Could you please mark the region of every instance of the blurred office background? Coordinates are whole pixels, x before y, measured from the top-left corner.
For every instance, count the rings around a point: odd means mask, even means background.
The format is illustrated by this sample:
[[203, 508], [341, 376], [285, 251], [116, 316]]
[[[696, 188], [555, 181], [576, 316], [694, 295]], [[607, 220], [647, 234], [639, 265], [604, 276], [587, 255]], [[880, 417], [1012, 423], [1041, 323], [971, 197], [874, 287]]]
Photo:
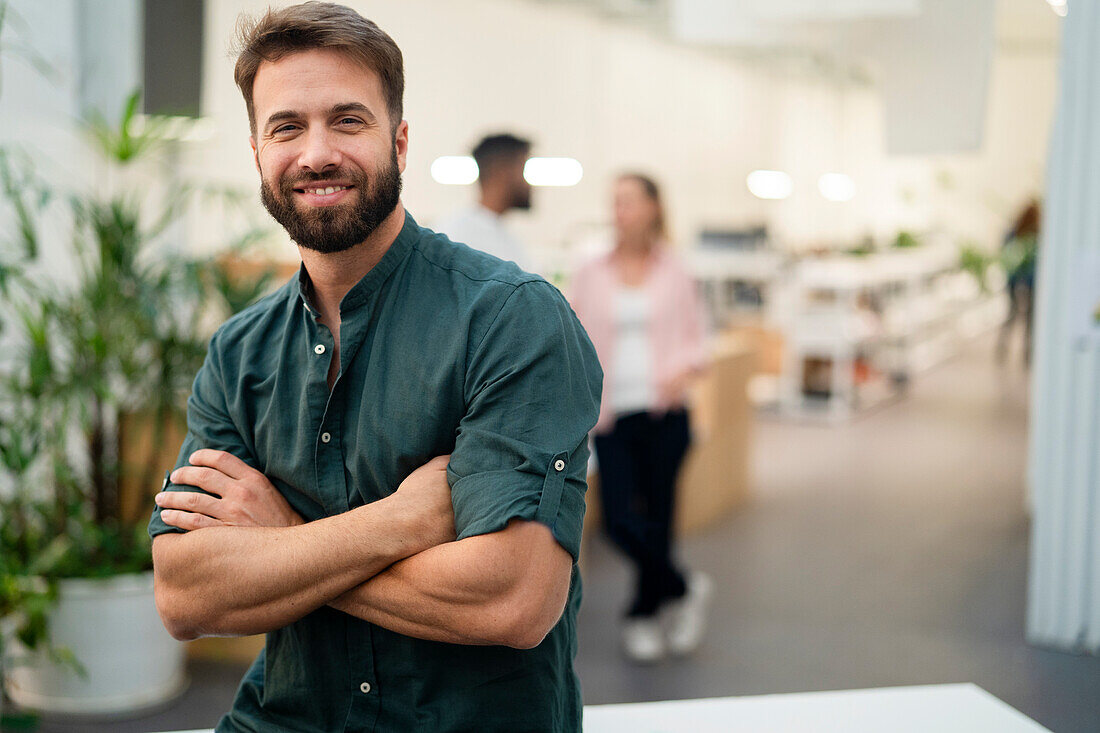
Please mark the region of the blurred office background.
[[[402, 200], [421, 224], [431, 226], [477, 198], [466, 155], [481, 136], [505, 130], [533, 140], [532, 156], [557, 159], [528, 211], [507, 214], [506, 225], [527, 247], [536, 270], [564, 289], [577, 265], [610, 246], [610, 185], [624, 169], [648, 172], [663, 185], [674, 249], [696, 276], [707, 309], [714, 366], [693, 392], [694, 443], [680, 481], [680, 555], [718, 582], [704, 647], [691, 657], [642, 668], [624, 661], [615, 642], [630, 573], [602, 536], [591, 508], [583, 558], [585, 590], [577, 665], [588, 704], [972, 681], [1056, 732], [1100, 730], [1100, 565], [1095, 447], [1098, 436], [1094, 310], [1100, 303], [1095, 223], [1085, 214], [1089, 177], [1078, 161], [1097, 159], [1087, 129], [1099, 93], [1087, 71], [1100, 29], [1087, 4], [1049, 0], [447, 0], [347, 2], [390, 33], [404, 52], [410, 147]], [[268, 3], [248, 0], [11, 0], [0, 37], [0, 144], [58, 192], [127, 189], [164, 205], [184, 183], [205, 190], [151, 242], [145, 257], [219, 261], [233, 279], [268, 270], [285, 280], [297, 262], [295, 249], [261, 209], [244, 105], [232, 79], [231, 39], [238, 14], [263, 12]], [[200, 640], [186, 649], [186, 680], [170, 676], [160, 703], [133, 718], [106, 723], [47, 713], [41, 731], [141, 731], [211, 726], [226, 707], [259, 641]], [[136, 88], [144, 91], [131, 124], [162, 139], [155, 156], [127, 169], [94, 153], [82, 120], [101, 117], [102, 130], [125, 123], [125, 101]], [[45, 203], [28, 276], [70, 285], [82, 278], [66, 219]], [[1012, 273], [1039, 243], [1038, 328], [1029, 360], [1022, 326], [999, 343], [1010, 308]], [[1043, 202], [1043, 234], [1021, 243], [1010, 235], [1022, 212], [1033, 200]], [[18, 211], [7, 204], [0, 220], [18, 243]], [[20, 336], [9, 328], [0, 339], [18, 349]], [[220, 317], [203, 311], [200, 332]]]

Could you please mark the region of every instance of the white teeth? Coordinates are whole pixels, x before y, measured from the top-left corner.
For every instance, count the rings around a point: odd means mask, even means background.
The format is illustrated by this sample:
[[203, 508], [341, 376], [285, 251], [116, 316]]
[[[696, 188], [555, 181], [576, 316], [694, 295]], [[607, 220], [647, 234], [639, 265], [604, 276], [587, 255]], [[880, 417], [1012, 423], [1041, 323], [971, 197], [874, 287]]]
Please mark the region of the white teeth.
[[330, 195], [336, 192], [344, 190], [348, 187], [344, 186], [339, 186], [337, 187], [332, 187], [313, 189], [309, 189], [309, 192], [316, 195]]

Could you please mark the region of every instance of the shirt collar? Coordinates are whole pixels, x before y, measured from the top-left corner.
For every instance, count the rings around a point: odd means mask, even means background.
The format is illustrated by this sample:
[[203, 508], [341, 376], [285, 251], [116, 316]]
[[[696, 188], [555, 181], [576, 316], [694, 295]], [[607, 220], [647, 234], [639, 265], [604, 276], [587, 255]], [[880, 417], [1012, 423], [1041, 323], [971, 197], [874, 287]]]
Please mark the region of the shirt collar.
[[310, 298], [312, 293], [312, 285], [303, 262], [299, 267], [298, 274], [294, 286], [298, 296], [301, 301], [303, 306], [310, 315], [316, 317], [318, 314], [314, 309], [310, 302]]
[[[340, 305], [341, 314], [348, 313], [363, 304], [367, 299], [393, 272], [412, 249], [419, 236], [419, 227], [410, 213], [406, 210], [404, 225], [396, 238], [379, 261], [343, 298]], [[299, 268], [298, 277], [296, 282], [298, 295], [307, 311], [312, 315], [317, 316], [317, 311], [310, 302], [312, 291], [312, 284], [303, 263]]]

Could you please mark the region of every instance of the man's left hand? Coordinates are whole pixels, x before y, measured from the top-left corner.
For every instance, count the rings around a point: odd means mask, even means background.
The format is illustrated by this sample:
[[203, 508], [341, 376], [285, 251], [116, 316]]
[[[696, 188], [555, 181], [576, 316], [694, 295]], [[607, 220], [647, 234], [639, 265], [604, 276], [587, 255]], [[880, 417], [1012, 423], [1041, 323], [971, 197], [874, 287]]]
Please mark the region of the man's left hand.
[[230, 453], [209, 449], [200, 449], [190, 456], [191, 465], [175, 469], [169, 477], [173, 484], [191, 485], [208, 492], [213, 496], [191, 491], [168, 491], [157, 494], [154, 500], [162, 509], [161, 517], [166, 524], [188, 530], [217, 526], [282, 527], [298, 525], [305, 523], [265, 475]]

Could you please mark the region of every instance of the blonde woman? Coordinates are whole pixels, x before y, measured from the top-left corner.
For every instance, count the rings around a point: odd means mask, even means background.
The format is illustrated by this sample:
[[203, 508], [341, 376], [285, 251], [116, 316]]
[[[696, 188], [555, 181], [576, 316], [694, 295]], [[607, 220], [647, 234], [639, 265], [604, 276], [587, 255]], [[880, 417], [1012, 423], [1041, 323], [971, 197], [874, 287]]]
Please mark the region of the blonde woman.
[[623, 621], [623, 650], [631, 660], [643, 663], [658, 661], [667, 654], [686, 654], [701, 642], [712, 583], [703, 573], [686, 573], [674, 562], [672, 529], [676, 477], [690, 440], [685, 388], [704, 366], [704, 317], [694, 282], [667, 246], [665, 216], [658, 185], [648, 176], [633, 173], [620, 176], [613, 187], [615, 246], [610, 253], [586, 265], [575, 274], [571, 302], [593, 342], [605, 374], [601, 412], [594, 432], [604, 523], [610, 538], [636, 568], [634, 597]]

